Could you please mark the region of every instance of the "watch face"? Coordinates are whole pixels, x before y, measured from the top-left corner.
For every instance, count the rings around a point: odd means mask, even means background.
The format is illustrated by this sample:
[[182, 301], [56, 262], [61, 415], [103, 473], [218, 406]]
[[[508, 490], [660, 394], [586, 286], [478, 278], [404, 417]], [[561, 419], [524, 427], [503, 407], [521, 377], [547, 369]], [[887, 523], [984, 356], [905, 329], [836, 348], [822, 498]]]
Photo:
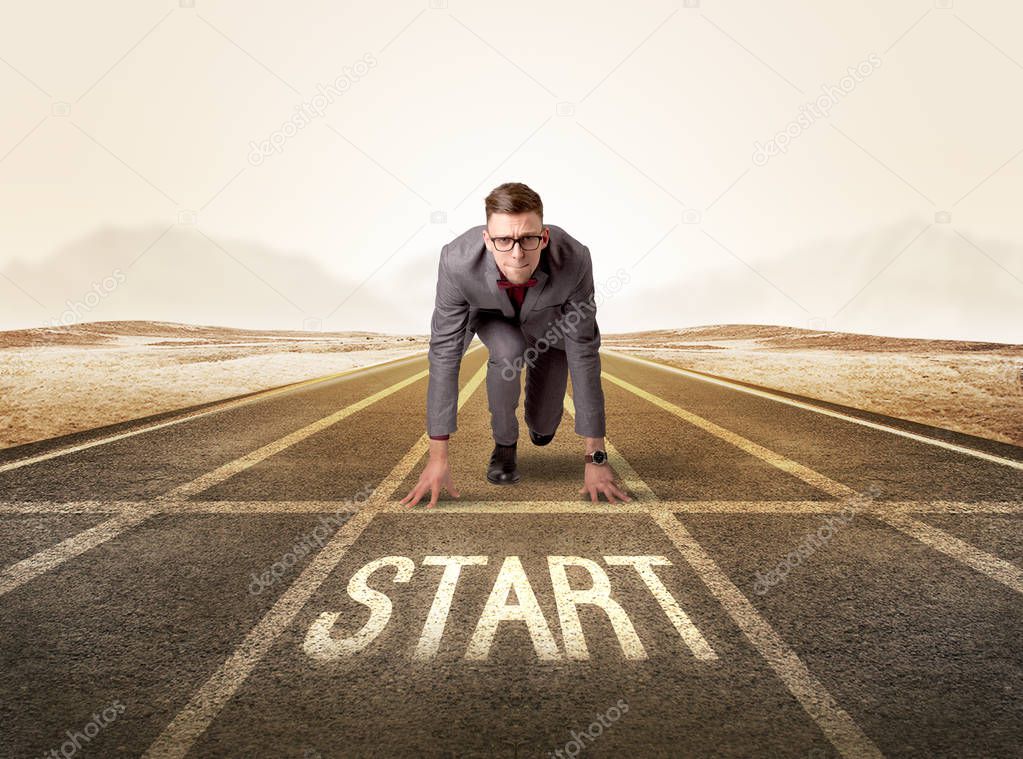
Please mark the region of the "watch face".
[[604, 463], [606, 461], [607, 457], [605, 452], [600, 450], [592, 452], [592, 459], [593, 463], [600, 464]]

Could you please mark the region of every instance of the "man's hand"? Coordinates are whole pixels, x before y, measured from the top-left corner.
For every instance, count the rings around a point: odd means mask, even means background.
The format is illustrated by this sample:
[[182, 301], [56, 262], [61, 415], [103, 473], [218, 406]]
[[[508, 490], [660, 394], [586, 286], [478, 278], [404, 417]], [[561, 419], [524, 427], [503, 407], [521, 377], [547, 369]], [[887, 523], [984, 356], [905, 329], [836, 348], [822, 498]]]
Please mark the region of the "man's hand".
[[625, 493], [614, 483], [612, 469], [606, 464], [585, 463], [584, 487], [580, 489], [579, 494], [582, 495], [588, 492], [591, 498], [591, 502], [599, 502], [598, 493], [603, 493], [610, 503], [616, 503], [615, 496], [625, 502], [633, 499]]
[[435, 457], [431, 456], [420, 477], [418, 484], [402, 499], [401, 503], [410, 507], [416, 506], [424, 495], [429, 492], [432, 496], [427, 507], [432, 508], [437, 502], [441, 486], [445, 488], [450, 495], [459, 498], [460, 494], [455, 487], [451, 477], [448, 461], [446, 457]]

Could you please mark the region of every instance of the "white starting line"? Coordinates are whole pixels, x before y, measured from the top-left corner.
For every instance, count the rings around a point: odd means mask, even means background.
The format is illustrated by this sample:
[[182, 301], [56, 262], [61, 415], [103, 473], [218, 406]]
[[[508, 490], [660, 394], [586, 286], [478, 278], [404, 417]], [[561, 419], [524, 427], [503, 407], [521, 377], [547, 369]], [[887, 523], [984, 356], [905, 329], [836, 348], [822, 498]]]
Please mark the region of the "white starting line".
[[[630, 502], [612, 504], [602, 500], [595, 504], [588, 500], [513, 501], [452, 499], [443, 493], [434, 508], [425, 508], [422, 503], [411, 510], [394, 501], [378, 510], [394, 513], [427, 516], [434, 514], [589, 514], [618, 515], [665, 512], [683, 514], [833, 514], [841, 511], [843, 504], [838, 501], [661, 500], [653, 502], [636, 499]], [[0, 502], [0, 516], [37, 515], [117, 514], [144, 511], [168, 515], [205, 514], [295, 514], [356, 513], [365, 506], [356, 501], [309, 501], [151, 500], [147, 501], [76, 501], [64, 502], [40, 501]], [[868, 515], [907, 514], [1011, 515], [1023, 513], [1023, 501], [932, 501], [874, 501], [859, 507], [857, 512]]]

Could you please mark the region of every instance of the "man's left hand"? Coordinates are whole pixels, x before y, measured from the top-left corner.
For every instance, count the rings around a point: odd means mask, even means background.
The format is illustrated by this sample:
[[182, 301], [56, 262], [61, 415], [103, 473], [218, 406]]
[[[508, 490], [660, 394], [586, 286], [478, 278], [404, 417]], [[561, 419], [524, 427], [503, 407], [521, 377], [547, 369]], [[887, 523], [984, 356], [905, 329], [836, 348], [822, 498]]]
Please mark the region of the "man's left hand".
[[615, 484], [611, 468], [605, 464], [585, 463], [584, 487], [580, 489], [579, 494], [582, 495], [588, 492], [593, 503], [599, 502], [598, 493], [603, 493], [607, 499], [609, 503], [616, 503], [615, 496], [622, 501], [629, 501], [633, 499], [625, 493]]

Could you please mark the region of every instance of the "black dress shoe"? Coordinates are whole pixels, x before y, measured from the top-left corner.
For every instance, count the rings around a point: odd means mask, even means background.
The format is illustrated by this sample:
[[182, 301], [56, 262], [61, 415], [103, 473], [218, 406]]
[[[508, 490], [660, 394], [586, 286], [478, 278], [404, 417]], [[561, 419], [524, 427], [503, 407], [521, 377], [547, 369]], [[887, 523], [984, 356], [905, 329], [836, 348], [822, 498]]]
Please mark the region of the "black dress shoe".
[[555, 433], [551, 433], [550, 435], [543, 435], [536, 433], [530, 429], [529, 431], [529, 435], [534, 445], [539, 446], [545, 446], [553, 440]]
[[520, 478], [516, 463], [516, 457], [517, 445], [508, 446], [496, 444], [491, 456], [487, 472], [487, 480], [494, 484], [513, 484], [519, 482]]

